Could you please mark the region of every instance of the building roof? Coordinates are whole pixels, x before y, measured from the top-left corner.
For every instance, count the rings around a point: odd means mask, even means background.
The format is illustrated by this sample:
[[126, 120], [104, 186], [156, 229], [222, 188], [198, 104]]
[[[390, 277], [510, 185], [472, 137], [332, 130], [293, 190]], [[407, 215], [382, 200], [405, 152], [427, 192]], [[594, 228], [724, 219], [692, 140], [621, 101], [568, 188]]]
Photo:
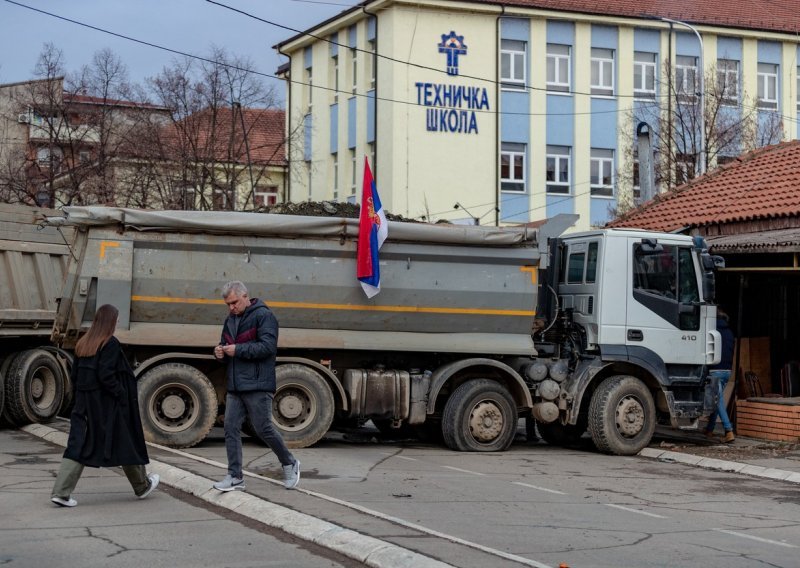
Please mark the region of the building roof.
[[211, 158], [219, 162], [229, 162], [246, 163], [248, 149], [250, 161], [255, 164], [282, 166], [287, 165], [285, 135], [285, 111], [281, 109], [224, 108], [214, 110], [208, 109], [192, 114], [176, 124], [166, 126], [164, 130], [164, 140], [176, 149], [187, 143], [193, 147], [195, 153], [202, 153], [205, 158]]
[[800, 140], [793, 140], [747, 152], [731, 162], [665, 194], [660, 194], [650, 201], [608, 223], [608, 227], [636, 227], [650, 230], [671, 232], [690, 227], [701, 227], [706, 225], [786, 217], [800, 217]]
[[168, 108], [163, 106], [140, 102], [105, 98], [79, 94], [70, 93], [65, 91], [63, 95], [64, 102], [70, 104], [99, 105], [118, 107], [127, 107], [141, 109], [149, 109], [169, 112]]
[[[739, 0], [724, 3], [724, 7], [719, 3], [705, 0], [449, 0], [454, 3], [467, 3], [547, 10], [603, 16], [649, 19], [669, 18], [691, 24], [796, 34], [800, 33], [800, 11], [797, 0]], [[273, 46], [278, 48], [294, 41], [313, 31], [354, 12], [362, 12], [362, 8], [371, 5], [375, 0], [365, 0], [320, 23]], [[447, 4], [448, 0], [440, 0], [443, 6]]]

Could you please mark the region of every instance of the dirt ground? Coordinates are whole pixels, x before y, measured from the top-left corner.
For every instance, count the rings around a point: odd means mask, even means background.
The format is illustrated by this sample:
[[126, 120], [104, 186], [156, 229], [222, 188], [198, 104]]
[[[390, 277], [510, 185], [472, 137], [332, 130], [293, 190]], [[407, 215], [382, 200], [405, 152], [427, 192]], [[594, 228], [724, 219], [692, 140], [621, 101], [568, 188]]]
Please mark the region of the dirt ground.
[[782, 442], [764, 441], [747, 438], [738, 438], [731, 444], [724, 444], [718, 439], [713, 441], [707, 440], [701, 435], [697, 435], [695, 439], [678, 439], [663, 437], [658, 444], [659, 447], [667, 450], [731, 461], [740, 461], [750, 459], [789, 458], [793, 457], [800, 460], [800, 444]]
[[[359, 204], [326, 201], [320, 202], [282, 203], [260, 209], [259, 212], [277, 214], [352, 218], [356, 220], [359, 216]], [[389, 221], [414, 222], [421, 222], [418, 220], [407, 218], [387, 212], [386, 216]]]

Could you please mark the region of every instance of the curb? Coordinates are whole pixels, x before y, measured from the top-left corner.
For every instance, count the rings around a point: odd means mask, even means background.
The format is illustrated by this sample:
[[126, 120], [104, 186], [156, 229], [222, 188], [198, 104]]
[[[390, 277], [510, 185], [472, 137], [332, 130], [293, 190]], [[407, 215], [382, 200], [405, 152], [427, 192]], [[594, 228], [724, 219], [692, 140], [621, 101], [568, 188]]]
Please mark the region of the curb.
[[772, 468], [768, 468], [744, 463], [722, 460], [678, 452], [648, 448], [643, 448], [638, 455], [646, 458], [650, 458], [662, 461], [678, 463], [712, 470], [736, 473], [800, 484], [800, 473]]
[[[193, 495], [205, 501], [224, 508], [268, 526], [279, 529], [294, 536], [311, 542], [375, 568], [453, 568], [451, 565], [398, 546], [273, 503], [244, 492], [220, 492], [213, 489], [211, 480], [162, 462], [151, 459], [147, 469], [160, 475], [161, 483]], [[62, 447], [66, 446], [68, 437], [66, 433], [41, 424], [30, 424], [19, 429]]]

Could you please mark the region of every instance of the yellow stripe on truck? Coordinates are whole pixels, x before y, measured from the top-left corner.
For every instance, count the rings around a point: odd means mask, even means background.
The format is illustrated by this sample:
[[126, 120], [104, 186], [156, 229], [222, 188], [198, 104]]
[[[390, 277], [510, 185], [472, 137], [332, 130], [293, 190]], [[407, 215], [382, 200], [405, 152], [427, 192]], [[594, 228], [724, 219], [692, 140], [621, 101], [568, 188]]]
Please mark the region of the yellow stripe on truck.
[[[294, 302], [275, 302], [265, 302], [271, 307], [276, 308], [299, 309], [319, 309], [361, 311], [423, 313], [512, 316], [522, 316], [531, 317], [536, 315], [535, 310], [516, 310], [469, 308], [452, 308], [425, 306], [386, 306], [320, 303]], [[130, 299], [135, 302], [202, 304], [224, 304], [223, 299], [189, 298], [184, 298], [134, 295]]]

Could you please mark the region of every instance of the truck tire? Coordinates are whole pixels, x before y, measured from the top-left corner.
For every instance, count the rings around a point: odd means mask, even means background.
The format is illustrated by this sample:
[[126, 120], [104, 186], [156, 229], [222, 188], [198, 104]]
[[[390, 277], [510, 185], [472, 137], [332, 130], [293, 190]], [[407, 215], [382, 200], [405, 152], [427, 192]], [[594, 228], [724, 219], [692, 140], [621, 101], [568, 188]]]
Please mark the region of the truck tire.
[[442, 430], [445, 443], [451, 449], [461, 451], [478, 451], [482, 452], [501, 451], [509, 447], [514, 438], [518, 421], [518, 416], [515, 401], [506, 388], [497, 382], [485, 379], [475, 379], [462, 384], [452, 393], [445, 406], [442, 421]]
[[331, 389], [323, 377], [311, 368], [296, 364], [287, 364], [276, 367], [277, 390], [273, 400], [273, 421], [288, 448], [302, 448], [311, 446], [322, 438], [328, 431], [333, 421], [335, 408], [334, 398]]
[[588, 426], [593, 441], [598, 450], [607, 453], [619, 455], [634, 455], [648, 445], [654, 432], [656, 423], [655, 405], [651, 392], [637, 377], [620, 375], [606, 378], [594, 393], [590, 401]]
[[5, 379], [5, 401], [7, 418], [14, 424], [19, 426], [30, 423], [48, 422], [56, 416], [63, 402], [65, 382], [62, 366], [50, 352], [39, 349], [31, 349], [17, 354], [9, 366]]
[[541, 438], [550, 445], [565, 447], [574, 446], [579, 444], [583, 435], [587, 430], [587, 418], [579, 417], [578, 422], [574, 425], [570, 424], [564, 425], [558, 421], [550, 423], [537, 422], [536, 426]]
[[217, 416], [218, 405], [216, 393], [210, 380], [200, 370], [188, 365], [174, 362], [159, 365], [147, 371], [140, 379], [138, 385], [139, 402], [144, 433], [147, 441], [175, 448], [184, 448], [194, 446], [205, 438], [213, 426]]
[[5, 383], [6, 363], [11, 356], [0, 358], [0, 427], [4, 426], [2, 418], [4, 409], [5, 393]]

